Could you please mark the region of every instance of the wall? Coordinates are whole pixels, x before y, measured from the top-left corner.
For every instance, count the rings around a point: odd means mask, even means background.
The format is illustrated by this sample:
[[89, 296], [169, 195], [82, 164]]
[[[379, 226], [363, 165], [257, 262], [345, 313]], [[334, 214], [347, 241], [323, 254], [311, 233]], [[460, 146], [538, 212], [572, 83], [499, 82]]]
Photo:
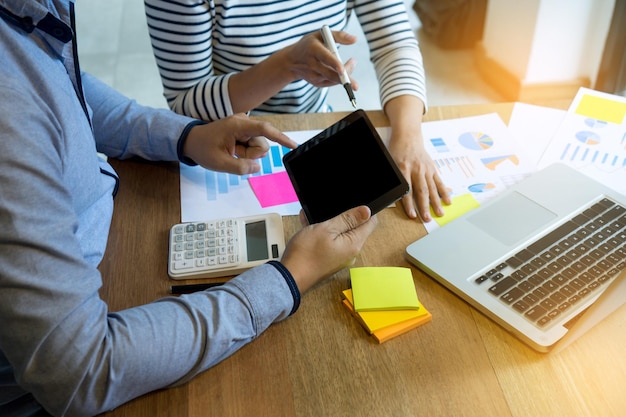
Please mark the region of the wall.
[[614, 6], [616, 0], [527, 0], [522, 2], [513, 0], [489, 0], [482, 42], [476, 46], [477, 65], [484, 78], [511, 100], [554, 98], [569, 98], [581, 86], [594, 86]]

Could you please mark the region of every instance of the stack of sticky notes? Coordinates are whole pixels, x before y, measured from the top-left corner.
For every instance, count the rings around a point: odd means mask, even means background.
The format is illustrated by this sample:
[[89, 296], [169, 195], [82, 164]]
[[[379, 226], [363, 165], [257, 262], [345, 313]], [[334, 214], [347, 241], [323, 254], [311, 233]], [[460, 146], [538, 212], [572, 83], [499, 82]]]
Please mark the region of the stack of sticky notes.
[[343, 291], [343, 303], [364, 328], [380, 343], [381, 343], [430, 321], [432, 316], [419, 301], [417, 295], [410, 268], [398, 267], [360, 267], [350, 269], [351, 289]]

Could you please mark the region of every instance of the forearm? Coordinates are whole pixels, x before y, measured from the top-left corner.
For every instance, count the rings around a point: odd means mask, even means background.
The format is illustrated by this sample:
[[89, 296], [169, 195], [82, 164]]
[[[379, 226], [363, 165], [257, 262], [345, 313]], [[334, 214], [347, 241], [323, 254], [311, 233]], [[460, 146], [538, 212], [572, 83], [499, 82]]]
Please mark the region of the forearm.
[[229, 79], [228, 90], [231, 104], [234, 113], [244, 113], [254, 109], [267, 100], [274, 96], [290, 83], [296, 80], [295, 75], [286, 67], [286, 50], [284, 49], [271, 55], [266, 59], [251, 67], [241, 72], [233, 74]]
[[99, 151], [109, 156], [119, 158], [125, 158], [136, 156], [151, 160], [178, 160], [177, 148], [178, 140], [187, 125], [195, 120], [194, 119], [179, 115], [167, 109], [154, 109], [143, 106], [119, 93], [92, 76], [84, 74], [83, 81], [86, 99], [93, 112], [92, 120], [94, 135]]
[[380, 99], [384, 108], [391, 99], [406, 95], [411, 95], [420, 99], [425, 107], [427, 107], [425, 76], [421, 54], [417, 40], [409, 22], [404, 3], [397, 1], [383, 1], [373, 2], [360, 0], [356, 2], [355, 10], [362, 26], [370, 48], [372, 61], [378, 78], [380, 89]]
[[149, 34], [155, 59], [161, 78], [165, 97], [170, 108], [177, 113], [208, 121], [220, 119], [232, 115], [227, 86], [230, 74], [214, 70], [213, 43], [213, 20], [216, 5], [211, 2], [187, 0], [144, 0]]
[[[389, 120], [392, 133], [392, 140], [413, 140], [417, 135], [421, 140], [421, 128], [424, 111], [424, 103], [417, 97], [409, 95], [403, 95], [394, 98], [387, 102], [383, 109]], [[423, 147], [422, 142], [419, 147]]]
[[[107, 315], [106, 307], [95, 293], [89, 297], [77, 308], [63, 311], [65, 304], [56, 302], [55, 311], [48, 320], [58, 316], [64, 319], [37, 344], [36, 351], [27, 345], [13, 345], [33, 354], [23, 356], [27, 362], [14, 361], [17, 377], [23, 387], [55, 415], [94, 415], [107, 411], [150, 391], [184, 383], [196, 375], [224, 359], [255, 338], [274, 322], [285, 318], [293, 309], [293, 298], [283, 276], [272, 266], [264, 265], [217, 289], [176, 297], [168, 297], [154, 303]], [[16, 352], [11, 349], [7, 356], [16, 359]]]

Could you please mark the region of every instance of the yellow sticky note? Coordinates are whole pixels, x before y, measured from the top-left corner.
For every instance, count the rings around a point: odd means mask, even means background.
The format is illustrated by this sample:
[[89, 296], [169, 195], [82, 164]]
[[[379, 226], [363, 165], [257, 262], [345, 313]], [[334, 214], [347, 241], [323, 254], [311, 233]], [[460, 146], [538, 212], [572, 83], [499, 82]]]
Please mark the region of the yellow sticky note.
[[622, 124], [623, 121], [626, 114], [626, 103], [613, 100], [588, 94], [584, 94], [579, 103], [575, 111], [576, 114], [607, 122], [618, 124]]
[[419, 303], [412, 275], [410, 268], [400, 267], [361, 267], [350, 269], [350, 273], [354, 303], [354, 308], [356, 312], [376, 310], [398, 310], [419, 309]]
[[479, 204], [471, 193], [467, 193], [452, 198], [452, 204], [442, 206], [444, 210], [444, 216], [438, 217], [435, 214], [431, 206], [431, 216], [436, 221], [439, 226], [443, 226], [453, 220], [479, 206]]

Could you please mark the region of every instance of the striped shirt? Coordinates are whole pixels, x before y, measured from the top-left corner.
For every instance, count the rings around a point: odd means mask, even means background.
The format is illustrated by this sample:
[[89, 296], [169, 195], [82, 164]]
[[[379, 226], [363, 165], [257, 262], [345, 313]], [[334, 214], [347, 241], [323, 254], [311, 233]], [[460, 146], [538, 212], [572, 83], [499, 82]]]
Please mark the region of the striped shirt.
[[[365, 34], [380, 87], [380, 98], [382, 105], [399, 95], [412, 95], [421, 99], [426, 105], [424, 73], [421, 54], [402, 0], [281, 0], [274, 1], [252, 0], [145, 0], [146, 14], [152, 46], [164, 88], [164, 94], [171, 109], [178, 113], [206, 120], [214, 120], [234, 114], [227, 89], [230, 76], [254, 65], [279, 50], [298, 41], [303, 35], [319, 30], [325, 23], [333, 30], [345, 30], [349, 18], [354, 12]], [[330, 111], [326, 103], [327, 89], [315, 87], [302, 79], [289, 84], [281, 91], [254, 110], [255, 114], [315, 112]]]

